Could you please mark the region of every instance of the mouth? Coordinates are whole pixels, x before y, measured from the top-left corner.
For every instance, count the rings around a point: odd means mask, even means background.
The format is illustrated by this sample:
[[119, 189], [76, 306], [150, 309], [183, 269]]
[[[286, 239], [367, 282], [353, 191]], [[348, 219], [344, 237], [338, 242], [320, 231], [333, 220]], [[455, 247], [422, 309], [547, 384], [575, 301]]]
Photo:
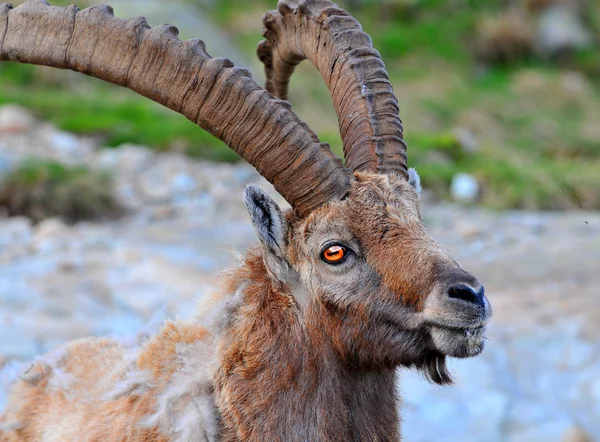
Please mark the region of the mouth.
[[485, 332], [486, 328], [485, 324], [466, 327], [452, 326], [436, 323], [430, 323], [430, 333], [435, 346], [440, 351], [446, 355], [459, 358], [463, 358], [477, 356], [484, 349], [485, 341]]

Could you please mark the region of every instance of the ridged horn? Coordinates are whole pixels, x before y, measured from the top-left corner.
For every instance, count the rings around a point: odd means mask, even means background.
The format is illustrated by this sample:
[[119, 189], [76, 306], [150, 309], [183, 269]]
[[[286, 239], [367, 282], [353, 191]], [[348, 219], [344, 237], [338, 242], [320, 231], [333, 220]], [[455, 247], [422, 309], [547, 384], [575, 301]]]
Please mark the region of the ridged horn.
[[267, 12], [263, 18], [265, 40], [259, 44], [257, 54], [265, 66], [267, 90], [282, 99], [286, 99], [290, 78], [296, 66], [304, 59], [308, 59], [319, 71], [330, 91], [337, 114], [347, 167], [355, 171], [378, 171], [382, 173], [395, 173], [408, 177], [402, 123], [398, 115], [399, 108], [383, 62], [379, 54], [372, 46], [372, 41], [353, 17], [330, 1], [322, 0], [281, 0], [278, 4], [278, 10]]
[[255, 83], [246, 70], [236, 68], [226, 58], [211, 58], [200, 40], [180, 41], [177, 28], [165, 25], [151, 29], [143, 17], [126, 20], [115, 18], [110, 6], [96, 6], [80, 11], [75, 5], [64, 8], [54, 7], [42, 0], [31, 0], [14, 9], [10, 4], [0, 4], [0, 59], [73, 70], [128, 88], [181, 114], [223, 141], [258, 170], [303, 217], [329, 200], [343, 198], [348, 190], [351, 173], [291, 110], [289, 103], [275, 98]]

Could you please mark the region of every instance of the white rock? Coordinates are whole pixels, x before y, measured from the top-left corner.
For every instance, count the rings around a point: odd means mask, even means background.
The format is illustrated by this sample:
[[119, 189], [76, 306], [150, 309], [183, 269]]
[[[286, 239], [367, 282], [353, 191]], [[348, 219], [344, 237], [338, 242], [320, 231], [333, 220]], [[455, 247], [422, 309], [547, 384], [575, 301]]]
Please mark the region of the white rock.
[[564, 51], [570, 51], [580, 49], [586, 49], [591, 47], [593, 43], [593, 37], [591, 33], [584, 25], [576, 13], [565, 5], [557, 4], [546, 9], [540, 14], [537, 25], [536, 42], [539, 49], [543, 55], [552, 56]]
[[170, 199], [172, 195], [172, 190], [164, 174], [162, 169], [156, 165], [139, 175], [138, 180], [138, 187], [140, 191], [140, 195], [145, 200], [152, 203], [157, 202], [164, 202]]
[[69, 133], [61, 131], [57, 131], [56, 133], [52, 134], [50, 140], [53, 147], [61, 151], [65, 154], [73, 154], [77, 150], [79, 143], [77, 137]]
[[69, 227], [57, 218], [50, 218], [42, 221], [35, 227], [34, 234], [34, 247], [37, 252], [42, 253], [49, 253], [54, 252], [63, 247], [68, 235]]
[[477, 199], [479, 192], [479, 185], [476, 179], [473, 175], [465, 173], [457, 173], [452, 179], [450, 190], [452, 198], [457, 201], [467, 203], [473, 202]]
[[36, 121], [35, 119], [28, 110], [18, 105], [11, 104], [0, 107], [0, 133], [19, 133], [28, 131], [33, 127]]
[[572, 426], [565, 431], [562, 437], [561, 442], [592, 442], [593, 440], [588, 434], [585, 430], [578, 426]]
[[193, 177], [185, 173], [177, 173], [172, 180], [172, 185], [173, 191], [178, 192], [190, 192], [196, 188], [197, 184]]
[[0, 248], [7, 248], [11, 246], [27, 244], [31, 240], [32, 232], [31, 220], [24, 217], [15, 217], [0, 221]]
[[58, 236], [64, 234], [68, 228], [68, 226], [58, 218], [49, 218], [42, 221], [36, 226], [35, 231], [35, 240], [41, 240], [50, 237]]
[[153, 152], [146, 147], [132, 144], [124, 144], [111, 151], [105, 151], [106, 159], [105, 157], [106, 165], [109, 165], [111, 161], [116, 163], [117, 168], [128, 171], [138, 171], [141, 169], [145, 168], [154, 160], [155, 156]]
[[453, 133], [460, 145], [463, 150], [468, 153], [474, 153], [478, 148], [478, 143], [476, 138], [472, 131], [464, 127], [459, 127], [454, 129]]

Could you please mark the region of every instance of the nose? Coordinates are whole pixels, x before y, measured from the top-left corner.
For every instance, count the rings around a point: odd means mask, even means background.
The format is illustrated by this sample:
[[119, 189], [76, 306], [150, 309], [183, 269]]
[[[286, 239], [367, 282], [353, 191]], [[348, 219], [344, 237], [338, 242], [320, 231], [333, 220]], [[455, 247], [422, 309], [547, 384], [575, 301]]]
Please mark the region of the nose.
[[453, 285], [448, 289], [447, 294], [449, 298], [454, 299], [459, 299], [478, 306], [483, 305], [483, 302], [485, 290], [483, 286], [480, 285], [476, 288], [464, 283], [458, 283]]

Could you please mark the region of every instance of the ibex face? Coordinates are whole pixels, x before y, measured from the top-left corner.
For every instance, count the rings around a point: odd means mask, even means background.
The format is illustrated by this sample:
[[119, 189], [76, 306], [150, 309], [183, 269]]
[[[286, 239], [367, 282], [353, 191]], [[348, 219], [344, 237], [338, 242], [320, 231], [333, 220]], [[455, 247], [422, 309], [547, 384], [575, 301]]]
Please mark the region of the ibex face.
[[483, 287], [476, 278], [460, 268], [447, 251], [428, 236], [422, 223], [418, 193], [418, 176], [411, 170], [410, 182], [395, 175], [356, 173], [347, 198], [323, 206], [304, 219], [281, 215], [275, 204], [256, 188], [247, 190], [246, 201], [259, 236], [266, 247], [265, 260], [274, 277], [290, 287], [308, 322], [319, 322], [327, 332], [335, 349], [341, 358], [354, 366], [391, 367], [402, 365], [423, 368], [431, 379], [439, 383], [450, 382], [445, 366], [445, 356], [464, 357], [475, 356], [483, 350], [485, 325], [491, 313], [490, 305], [484, 295]]

